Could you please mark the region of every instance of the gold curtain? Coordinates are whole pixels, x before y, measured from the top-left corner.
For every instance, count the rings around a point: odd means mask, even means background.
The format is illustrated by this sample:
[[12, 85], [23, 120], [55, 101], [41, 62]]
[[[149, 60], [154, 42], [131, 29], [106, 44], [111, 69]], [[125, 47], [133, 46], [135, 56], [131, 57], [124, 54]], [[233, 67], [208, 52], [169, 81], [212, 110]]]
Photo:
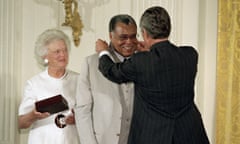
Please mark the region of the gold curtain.
[[240, 0], [219, 0], [218, 3], [218, 37], [217, 72], [217, 94], [216, 117], [216, 144], [240, 144], [240, 80], [240, 19]]

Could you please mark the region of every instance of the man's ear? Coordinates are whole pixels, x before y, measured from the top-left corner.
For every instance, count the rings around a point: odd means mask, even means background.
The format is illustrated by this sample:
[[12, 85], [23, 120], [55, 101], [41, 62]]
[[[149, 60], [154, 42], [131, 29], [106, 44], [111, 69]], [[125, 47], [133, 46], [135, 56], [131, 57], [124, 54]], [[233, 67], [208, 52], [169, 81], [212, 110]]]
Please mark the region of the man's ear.
[[146, 30], [144, 29], [141, 30], [142, 36], [144, 38], [146, 38]]
[[144, 28], [142, 31], [143, 35], [145, 38], [149, 38], [150, 36], [146, 30]]
[[109, 36], [110, 40], [111, 40], [113, 36], [113, 32], [109, 32]]

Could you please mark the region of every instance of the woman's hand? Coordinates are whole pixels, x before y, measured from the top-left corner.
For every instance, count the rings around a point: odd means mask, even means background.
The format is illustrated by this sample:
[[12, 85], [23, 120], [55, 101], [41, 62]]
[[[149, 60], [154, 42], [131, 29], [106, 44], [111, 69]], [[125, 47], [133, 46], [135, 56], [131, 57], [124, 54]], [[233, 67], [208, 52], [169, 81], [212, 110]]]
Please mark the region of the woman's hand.
[[35, 121], [46, 118], [47, 117], [51, 114], [47, 112], [41, 113], [42, 112], [37, 112], [36, 109], [33, 109], [32, 111], [24, 115], [20, 115], [18, 118], [18, 124], [19, 126], [17, 127], [22, 128], [29, 128]]
[[71, 124], [69, 125], [74, 124], [75, 124], [75, 118], [73, 109], [72, 108], [72, 113], [65, 117], [67, 118], [65, 120], [66, 124]]
[[35, 108], [32, 112], [32, 117], [36, 120], [40, 120], [45, 118], [49, 116], [51, 114], [47, 112], [40, 113], [42, 112], [37, 112]]

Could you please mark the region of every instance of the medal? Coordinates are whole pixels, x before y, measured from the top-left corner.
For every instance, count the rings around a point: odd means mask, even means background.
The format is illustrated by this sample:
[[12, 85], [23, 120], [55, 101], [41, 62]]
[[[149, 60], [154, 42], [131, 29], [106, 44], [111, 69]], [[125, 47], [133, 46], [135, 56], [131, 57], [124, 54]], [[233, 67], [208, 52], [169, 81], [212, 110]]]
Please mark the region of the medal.
[[62, 128], [64, 128], [66, 125], [66, 121], [65, 120], [66, 116], [62, 114], [58, 114], [55, 119], [55, 123], [57, 127]]

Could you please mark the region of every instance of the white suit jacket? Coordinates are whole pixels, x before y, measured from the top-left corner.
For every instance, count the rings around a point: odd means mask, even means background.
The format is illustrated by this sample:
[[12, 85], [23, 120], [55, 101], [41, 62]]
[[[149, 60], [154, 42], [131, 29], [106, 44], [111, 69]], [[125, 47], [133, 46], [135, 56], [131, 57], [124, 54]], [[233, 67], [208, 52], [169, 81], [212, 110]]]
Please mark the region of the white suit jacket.
[[[86, 58], [83, 63], [79, 77], [78, 82], [76, 98], [77, 104], [75, 110], [75, 114], [76, 124], [80, 139], [81, 144], [118, 144], [120, 133], [121, 123], [122, 109], [120, 95], [122, 95], [119, 85], [110, 81], [103, 76], [98, 69], [99, 58], [97, 53]], [[133, 84], [131, 84], [131, 95], [133, 98]], [[128, 134], [129, 129], [126, 129], [126, 133]], [[121, 132], [125, 133], [124, 132], [125, 127]]]

